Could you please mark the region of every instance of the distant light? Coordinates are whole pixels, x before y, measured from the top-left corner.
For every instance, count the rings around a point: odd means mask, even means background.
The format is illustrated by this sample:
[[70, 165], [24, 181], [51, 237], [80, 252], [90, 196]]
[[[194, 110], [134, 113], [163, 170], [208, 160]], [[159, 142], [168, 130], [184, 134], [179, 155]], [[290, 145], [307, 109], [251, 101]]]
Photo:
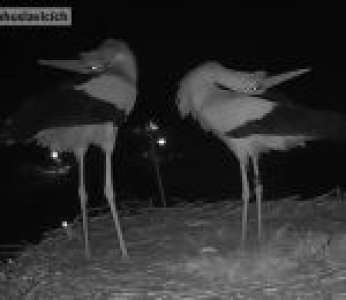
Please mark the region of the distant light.
[[159, 138], [157, 141], [157, 144], [160, 146], [164, 146], [166, 143], [166, 139], [162, 137], [163, 138]]
[[159, 129], [158, 125], [155, 123], [151, 121], [149, 123], [149, 128], [154, 131]]
[[58, 159], [59, 155], [60, 154], [56, 151], [51, 151], [51, 155], [50, 153], [51, 157], [51, 158], [56, 159]]
[[75, 237], [75, 236], [72, 225], [74, 224], [70, 223], [70, 225], [67, 221], [63, 221], [61, 224], [62, 228], [64, 228], [64, 230], [69, 240], [73, 240]]

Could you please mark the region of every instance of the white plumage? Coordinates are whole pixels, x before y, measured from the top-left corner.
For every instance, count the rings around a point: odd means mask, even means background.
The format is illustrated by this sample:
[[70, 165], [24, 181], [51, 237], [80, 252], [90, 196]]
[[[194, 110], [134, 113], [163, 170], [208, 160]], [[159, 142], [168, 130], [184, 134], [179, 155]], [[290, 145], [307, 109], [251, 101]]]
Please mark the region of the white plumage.
[[135, 102], [132, 100], [136, 98], [136, 91], [133, 87], [134, 82], [130, 82], [125, 80], [119, 80], [119, 76], [113, 76], [116, 74], [104, 74], [104, 75], [94, 78], [87, 82], [79, 85], [75, 86], [75, 90], [82, 91], [91, 96], [109, 103], [114, 105], [118, 108], [120, 108], [126, 112], [127, 114], [131, 112], [135, 103]]
[[[242, 180], [242, 196], [243, 202], [242, 225], [242, 241], [246, 241], [247, 225], [247, 213], [250, 194], [248, 177], [247, 173], [249, 161], [252, 161], [255, 179], [255, 192], [258, 210], [258, 236], [261, 237], [261, 210], [262, 188], [260, 183], [258, 159], [261, 153], [273, 150], [285, 150], [297, 146], [303, 146], [307, 140], [314, 139], [313, 135], [309, 136], [305, 134], [296, 132], [283, 135], [270, 133], [269, 121], [263, 125], [256, 123], [276, 112], [281, 103], [260, 97], [267, 89], [305, 73], [310, 69], [304, 69], [293, 71], [270, 77], [264, 71], [244, 72], [228, 69], [215, 62], [207, 62], [190, 71], [181, 81], [177, 94], [177, 106], [182, 117], [190, 115], [198, 121], [203, 129], [211, 132], [221, 139], [239, 160]], [[262, 127], [269, 127], [268, 132], [261, 133]], [[243, 135], [242, 128], [251, 123], [252, 128], [245, 128]]]
[[201, 120], [208, 125], [208, 127], [214, 131], [223, 132], [237, 127], [249, 121], [258, 119], [258, 116], [264, 116], [273, 110], [276, 104], [272, 102], [245, 95], [234, 94], [230, 94], [229, 91], [214, 91], [205, 95], [205, 99], [215, 99], [215, 101], [209, 101], [204, 103], [200, 108], [199, 113]]
[[111, 158], [114, 151], [119, 126], [124, 122], [127, 116], [133, 109], [137, 93], [136, 84], [137, 80], [136, 59], [126, 43], [117, 40], [107, 39], [98, 48], [80, 54], [80, 59], [74, 60], [39, 60], [39, 64], [80, 74], [76, 76], [75, 80], [67, 83], [43, 95], [25, 103], [22, 109], [7, 122], [8, 126], [3, 131], [1, 136], [14, 141], [32, 140], [42, 146], [47, 147], [54, 151], [66, 151], [74, 153], [79, 165], [79, 193], [83, 218], [83, 226], [86, 258], [90, 257], [87, 214], [87, 194], [84, 181], [84, 160], [85, 154], [91, 144], [101, 147], [105, 154], [105, 183], [104, 192], [111, 210], [120, 245], [122, 257], [128, 256], [116, 208], [113, 187]]

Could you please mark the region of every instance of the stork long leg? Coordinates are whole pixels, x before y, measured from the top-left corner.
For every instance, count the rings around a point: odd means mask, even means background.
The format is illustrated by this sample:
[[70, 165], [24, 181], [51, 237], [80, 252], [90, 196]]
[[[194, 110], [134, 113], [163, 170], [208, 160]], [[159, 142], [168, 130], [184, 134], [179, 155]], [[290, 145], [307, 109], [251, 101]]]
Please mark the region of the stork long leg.
[[247, 174], [248, 158], [243, 158], [245, 159], [240, 159], [240, 165], [242, 184], [242, 199], [243, 203], [242, 216], [242, 244], [242, 248], [245, 244], [245, 243], [247, 236], [247, 227], [248, 211], [248, 207], [250, 194], [248, 177]]
[[111, 150], [106, 150], [105, 155], [106, 162], [105, 171], [105, 188], [104, 192], [107, 200], [109, 204], [117, 233], [119, 241], [121, 251], [123, 259], [124, 258], [128, 258], [128, 254], [127, 250], [123, 236], [119, 219], [115, 203], [115, 197], [113, 185], [112, 174], [112, 167], [111, 169], [112, 163], [111, 165], [112, 160], [111, 159], [113, 151]]
[[255, 181], [255, 192], [257, 209], [258, 223], [258, 240], [260, 240], [262, 236], [262, 203], [263, 187], [260, 180], [259, 168], [259, 164], [258, 157], [256, 156], [252, 156], [252, 160], [254, 173]]
[[91, 256], [90, 251], [89, 241], [88, 230], [88, 223], [87, 202], [87, 196], [84, 179], [84, 165], [85, 149], [80, 149], [80, 150], [76, 152], [77, 161], [79, 166], [79, 189], [78, 189], [80, 200], [82, 213], [83, 223], [84, 246], [85, 248], [85, 255], [88, 260]]

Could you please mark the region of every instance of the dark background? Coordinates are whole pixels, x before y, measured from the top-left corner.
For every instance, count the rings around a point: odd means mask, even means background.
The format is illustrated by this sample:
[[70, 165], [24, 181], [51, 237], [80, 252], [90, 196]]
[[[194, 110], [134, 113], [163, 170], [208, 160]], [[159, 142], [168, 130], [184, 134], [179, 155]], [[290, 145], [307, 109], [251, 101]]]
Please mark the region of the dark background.
[[[73, 25], [69, 27], [0, 27], [0, 74], [1, 86], [0, 119], [4, 118], [16, 110], [27, 97], [64, 79], [65, 74], [37, 66], [36, 61], [40, 58], [71, 58], [81, 51], [95, 47], [106, 38], [119, 38], [127, 41], [137, 56], [139, 73], [139, 95], [135, 109], [124, 129], [119, 134], [115, 166], [116, 185], [120, 203], [136, 196], [144, 201], [153, 194], [156, 198], [157, 191], [150, 163], [141, 156], [147, 148], [147, 139], [134, 134], [131, 130], [153, 118], [160, 125], [168, 142], [162, 153], [162, 174], [168, 198], [176, 196], [191, 200], [200, 197], [215, 199], [240, 197], [241, 188], [238, 162], [225, 146], [215, 138], [205, 133], [191, 120], [181, 121], [174, 105], [174, 97], [179, 80], [188, 70], [207, 60], [217, 60], [231, 68], [246, 70], [264, 70], [274, 73], [310, 66], [313, 72], [294, 81], [282, 85], [281, 90], [295, 101], [311, 107], [346, 112], [345, 98], [342, 93], [345, 85], [344, 52], [342, 48], [344, 33], [341, 25], [344, 18], [344, 10], [340, 7], [332, 6], [327, 3], [304, 5], [291, 0], [289, 5], [276, 5], [230, 1], [228, 6], [221, 6], [216, 2], [201, 4], [152, 4], [145, 2], [136, 5], [127, 1], [114, 1], [112, 5], [99, 4], [101, 1], [82, 5], [53, 1], [49, 6], [73, 6]], [[63, 218], [72, 218], [79, 210], [77, 191], [77, 175], [73, 157], [66, 155], [66, 163], [74, 166], [68, 176], [49, 178], [35, 173], [35, 165], [50, 166], [47, 151], [28, 146], [19, 146], [11, 148], [0, 148], [1, 181], [0, 208], [0, 243], [14, 243], [24, 240], [36, 241], [44, 229], [57, 226]], [[344, 170], [346, 143], [316, 142], [303, 149], [296, 149], [286, 153], [271, 153], [260, 159], [266, 199], [273, 199], [298, 192], [306, 196], [319, 194], [337, 185], [345, 186]], [[88, 154], [88, 172], [87, 181], [91, 206], [106, 205], [102, 195], [103, 173], [103, 155], [93, 147]], [[35, 2], [34, 6], [48, 6], [47, 2]], [[24, 6], [33, 6], [32, 2], [17, 4]]]

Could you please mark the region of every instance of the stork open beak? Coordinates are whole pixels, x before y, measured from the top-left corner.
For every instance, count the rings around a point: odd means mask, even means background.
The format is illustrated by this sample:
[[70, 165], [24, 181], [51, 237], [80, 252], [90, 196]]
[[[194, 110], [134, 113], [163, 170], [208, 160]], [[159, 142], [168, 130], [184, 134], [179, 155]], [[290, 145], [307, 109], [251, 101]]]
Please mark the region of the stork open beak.
[[266, 78], [264, 80], [262, 84], [262, 86], [264, 90], [275, 86], [294, 78], [310, 71], [312, 69], [308, 68], [304, 68], [306, 69], [303, 69], [292, 71], [287, 72], [277, 75]]
[[39, 66], [40, 65], [52, 67], [63, 70], [68, 71], [75, 72], [83, 74], [87, 74], [91, 72], [92, 70], [85, 65], [81, 60], [49, 60], [42, 59], [38, 60], [38, 62]]

